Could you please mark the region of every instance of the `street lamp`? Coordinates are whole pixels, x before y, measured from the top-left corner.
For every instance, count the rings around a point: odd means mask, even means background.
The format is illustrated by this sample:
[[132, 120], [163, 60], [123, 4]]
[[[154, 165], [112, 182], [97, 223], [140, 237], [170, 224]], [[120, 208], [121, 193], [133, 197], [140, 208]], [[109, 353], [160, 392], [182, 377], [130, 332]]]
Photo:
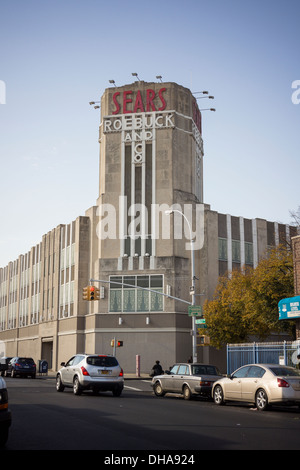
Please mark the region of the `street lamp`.
[[101, 106], [96, 103], [102, 103], [100, 101], [94, 102], [96, 101], [91, 101], [90, 100], [89, 105], [96, 105], [94, 107], [95, 109], [99, 109], [100, 107]]
[[140, 80], [140, 78], [139, 78], [137, 73], [132, 73], [132, 76], [136, 77], [138, 80], [139, 82]]
[[214, 96], [210, 95], [208, 96], [204, 96], [196, 97], [196, 100], [201, 99], [214, 99]]
[[[183, 217], [187, 223], [190, 232], [191, 252], [191, 279], [192, 283], [191, 287], [192, 305], [195, 306], [195, 259], [194, 240], [192, 236], [192, 229], [189, 221], [185, 214], [180, 211], [176, 209], [170, 210], [165, 210], [165, 215], [170, 215], [175, 212], [179, 213]], [[196, 316], [192, 315], [192, 347], [193, 363], [197, 362], [197, 353], [196, 332], [196, 326], [195, 317]]]

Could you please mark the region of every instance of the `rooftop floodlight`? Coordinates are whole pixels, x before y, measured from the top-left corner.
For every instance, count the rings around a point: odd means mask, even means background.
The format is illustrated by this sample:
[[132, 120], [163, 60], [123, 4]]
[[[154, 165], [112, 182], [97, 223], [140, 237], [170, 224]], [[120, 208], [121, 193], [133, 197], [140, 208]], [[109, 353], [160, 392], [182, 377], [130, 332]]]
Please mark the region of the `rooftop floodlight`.
[[206, 111], [204, 110], [214, 111], [215, 113], [216, 109], [214, 108], [203, 108], [205, 109], [200, 109], [200, 111]]
[[140, 81], [140, 80], [137, 73], [132, 73], [132, 76], [137, 77], [138, 81]]
[[162, 76], [161, 75], [157, 75], [156, 78], [162, 82]]
[[204, 96], [196, 97], [197, 101], [199, 99], [205, 99], [203, 98], [208, 99], [214, 99], [214, 96], [208, 95], [210, 96]]
[[110, 79], [109, 82], [110, 83], [114, 85], [115, 86], [116, 86], [115, 81], [112, 79]]
[[92, 101], [88, 103], [91, 105], [96, 104], [94, 103], [96, 102]]

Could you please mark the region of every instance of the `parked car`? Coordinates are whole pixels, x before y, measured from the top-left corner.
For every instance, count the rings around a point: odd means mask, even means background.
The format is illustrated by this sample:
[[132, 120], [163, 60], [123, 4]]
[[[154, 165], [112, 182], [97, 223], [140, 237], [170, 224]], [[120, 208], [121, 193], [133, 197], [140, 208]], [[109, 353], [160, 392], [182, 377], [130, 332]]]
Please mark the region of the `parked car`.
[[0, 377], [0, 447], [3, 447], [6, 443], [8, 438], [9, 432], [9, 428], [11, 425], [11, 412], [8, 407], [8, 395], [7, 391], [6, 384], [3, 378]]
[[8, 364], [12, 358], [13, 357], [1, 357], [0, 360], [0, 373], [3, 378], [5, 372], [8, 368]]
[[108, 355], [97, 355], [77, 354], [70, 359], [67, 363], [61, 363], [62, 368], [58, 372], [56, 378], [56, 390], [61, 393], [65, 387], [72, 387], [74, 395], [79, 395], [85, 390], [91, 389], [96, 393], [100, 391], [112, 391], [114, 396], [120, 396], [124, 386], [124, 377], [123, 370], [114, 356]]
[[6, 377], [10, 375], [12, 377], [16, 377], [17, 375], [22, 376], [30, 376], [33, 378], [37, 377], [36, 376], [36, 365], [33, 359], [32, 358], [24, 357], [13, 357], [8, 364], [8, 367], [4, 374]]
[[250, 364], [239, 368], [231, 375], [215, 382], [213, 388], [212, 394], [214, 401], [217, 405], [222, 405], [229, 401], [234, 401], [245, 402], [255, 404], [258, 410], [266, 410], [268, 406], [273, 404], [294, 405], [300, 405], [300, 371], [297, 369], [278, 364]]
[[183, 394], [185, 400], [189, 400], [194, 395], [211, 396], [212, 386], [214, 382], [222, 377], [221, 373], [216, 366], [197, 363], [189, 364], [191, 363], [176, 363], [169, 371], [165, 371], [164, 374], [153, 377], [152, 384], [153, 389], [156, 396], [163, 396], [167, 393]]

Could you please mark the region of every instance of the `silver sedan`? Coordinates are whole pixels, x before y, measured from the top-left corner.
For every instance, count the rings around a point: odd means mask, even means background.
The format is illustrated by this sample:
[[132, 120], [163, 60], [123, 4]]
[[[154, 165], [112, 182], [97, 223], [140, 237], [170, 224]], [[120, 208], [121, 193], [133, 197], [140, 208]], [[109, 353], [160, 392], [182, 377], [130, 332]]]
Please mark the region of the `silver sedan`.
[[187, 363], [177, 363], [168, 371], [164, 374], [153, 377], [152, 384], [153, 389], [156, 396], [163, 396], [167, 393], [183, 394], [185, 400], [189, 400], [194, 395], [210, 396], [211, 394], [212, 386], [214, 382], [222, 377], [222, 376], [217, 367], [210, 365], [195, 363], [191, 364]]
[[248, 364], [236, 370], [233, 374], [215, 382], [213, 387], [212, 394], [214, 401], [217, 405], [222, 405], [229, 401], [245, 402], [255, 404], [258, 410], [266, 410], [268, 406], [273, 404], [294, 405], [300, 405], [300, 371], [294, 368], [278, 364]]

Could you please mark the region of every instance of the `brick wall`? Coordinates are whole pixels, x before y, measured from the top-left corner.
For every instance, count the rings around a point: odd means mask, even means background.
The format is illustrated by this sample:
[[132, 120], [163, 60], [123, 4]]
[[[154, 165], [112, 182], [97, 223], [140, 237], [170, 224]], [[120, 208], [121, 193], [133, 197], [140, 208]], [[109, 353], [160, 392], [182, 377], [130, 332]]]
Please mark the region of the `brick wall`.
[[[300, 295], [300, 236], [297, 236], [292, 238], [293, 253], [294, 269], [294, 294], [296, 295]], [[300, 340], [300, 319], [296, 319], [296, 338]]]

